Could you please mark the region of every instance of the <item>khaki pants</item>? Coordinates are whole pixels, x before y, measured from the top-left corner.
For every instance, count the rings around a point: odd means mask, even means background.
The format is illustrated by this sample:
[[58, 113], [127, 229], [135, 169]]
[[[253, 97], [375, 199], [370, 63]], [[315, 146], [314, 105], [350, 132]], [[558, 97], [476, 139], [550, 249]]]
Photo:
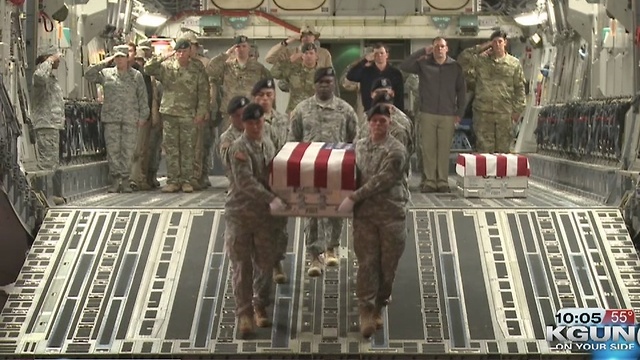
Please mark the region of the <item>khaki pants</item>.
[[448, 186], [449, 164], [450, 153], [455, 127], [456, 116], [450, 116], [430, 114], [421, 112], [418, 116], [422, 156], [422, 163], [424, 183], [421, 185], [435, 189]]

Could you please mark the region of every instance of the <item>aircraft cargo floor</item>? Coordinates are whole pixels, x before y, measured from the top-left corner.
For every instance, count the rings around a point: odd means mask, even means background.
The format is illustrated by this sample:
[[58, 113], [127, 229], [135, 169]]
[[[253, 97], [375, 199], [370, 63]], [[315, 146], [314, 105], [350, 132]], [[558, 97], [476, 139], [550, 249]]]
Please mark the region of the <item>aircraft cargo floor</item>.
[[273, 328], [259, 329], [254, 339], [237, 339], [228, 259], [223, 252], [223, 188], [218, 181], [217, 189], [191, 194], [136, 193], [95, 195], [50, 210], [22, 271], [0, 315], [0, 357], [131, 358], [402, 358], [430, 354], [429, 358], [450, 358], [468, 355], [490, 358], [499, 354], [530, 359], [552, 355], [567, 356], [550, 348], [544, 340], [545, 325], [553, 323], [555, 310], [565, 307], [640, 308], [640, 263], [618, 209], [598, 206], [593, 200], [573, 196], [533, 183], [528, 199], [481, 200], [461, 199], [457, 194], [413, 194], [407, 245], [398, 272], [391, 304], [384, 313], [385, 326], [369, 341], [362, 340], [358, 333], [355, 276], [358, 265], [352, 250], [352, 237], [347, 225], [343, 231], [339, 267], [329, 268], [321, 278], [307, 278], [301, 219], [289, 220], [290, 241], [285, 267], [291, 282], [274, 287]]

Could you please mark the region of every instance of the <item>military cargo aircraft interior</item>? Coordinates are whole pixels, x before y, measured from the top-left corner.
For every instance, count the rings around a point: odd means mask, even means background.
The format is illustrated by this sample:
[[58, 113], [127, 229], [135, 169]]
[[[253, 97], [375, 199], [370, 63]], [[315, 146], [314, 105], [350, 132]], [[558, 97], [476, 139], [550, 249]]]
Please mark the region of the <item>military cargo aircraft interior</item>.
[[639, 358], [640, 342], [617, 352], [592, 352], [558, 327], [594, 326], [593, 316], [623, 314], [631, 326], [640, 310], [640, 97], [640, 0], [0, 0], [0, 60], [0, 317], [0, 359], [429, 359]]

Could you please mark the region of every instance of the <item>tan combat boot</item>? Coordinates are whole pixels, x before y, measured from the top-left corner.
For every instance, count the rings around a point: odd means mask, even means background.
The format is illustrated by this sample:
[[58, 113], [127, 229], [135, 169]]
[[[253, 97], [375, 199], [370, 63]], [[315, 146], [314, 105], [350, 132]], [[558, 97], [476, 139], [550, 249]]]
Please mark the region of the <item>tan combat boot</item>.
[[120, 178], [115, 176], [112, 176], [112, 183], [108, 190], [109, 193], [115, 193], [119, 192], [120, 188]]
[[240, 334], [241, 337], [246, 337], [249, 335], [253, 334], [254, 330], [254, 325], [253, 320], [250, 315], [246, 314], [245, 315], [241, 315], [238, 320], [238, 330]]
[[121, 191], [124, 193], [132, 193], [133, 191], [132, 186], [131, 188], [131, 183], [128, 177], [123, 177], [122, 180], [121, 187]]
[[374, 319], [374, 315], [371, 309], [365, 308], [360, 308], [359, 312], [359, 316], [360, 330], [362, 336], [366, 339], [370, 338], [374, 334], [376, 330], [376, 323]]
[[308, 270], [308, 276], [313, 277], [317, 277], [321, 275], [322, 275], [323, 269], [323, 265], [318, 256], [316, 256], [312, 258], [310, 266]]
[[193, 186], [189, 183], [184, 183], [181, 188], [184, 193], [192, 193], [194, 190]]
[[334, 248], [330, 248], [328, 249], [327, 249], [324, 255], [325, 257], [325, 264], [328, 266], [336, 266], [338, 265], [338, 261], [337, 254]]
[[173, 184], [168, 184], [163, 187], [161, 191], [164, 193], [174, 193], [179, 191], [181, 187], [177, 184], [175, 184], [171, 183]]
[[271, 323], [269, 319], [265, 308], [256, 306], [255, 308], [254, 306], [254, 320], [257, 327], [263, 328], [271, 326]]
[[287, 278], [286, 275], [283, 270], [282, 264], [283, 263], [279, 261], [274, 267], [273, 270], [273, 280], [275, 283], [282, 284], [287, 282]]

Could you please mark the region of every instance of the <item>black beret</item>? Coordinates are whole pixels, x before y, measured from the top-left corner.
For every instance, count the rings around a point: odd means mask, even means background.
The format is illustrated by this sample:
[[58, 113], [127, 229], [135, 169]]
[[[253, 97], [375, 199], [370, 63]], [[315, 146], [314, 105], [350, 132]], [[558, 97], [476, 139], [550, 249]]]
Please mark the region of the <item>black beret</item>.
[[244, 35], [238, 35], [240, 36], [236, 36], [234, 40], [234, 45], [238, 45], [243, 43], [247, 43], [248, 41], [248, 37]]
[[507, 33], [502, 30], [497, 30], [493, 32], [490, 37], [490, 40], [492, 40], [498, 37], [502, 37], [505, 40], [507, 40]]
[[370, 109], [367, 114], [367, 120], [369, 120], [375, 115], [381, 115], [386, 116], [390, 118], [391, 116], [391, 111], [389, 106], [385, 104], [378, 104]]
[[181, 39], [177, 39], [176, 44], [175, 42], [174, 50], [179, 50], [190, 49], [191, 45], [191, 43], [188, 39], [180, 38]]
[[390, 88], [392, 88], [391, 82], [389, 79], [385, 78], [378, 78], [372, 83], [371, 92], [373, 92], [379, 89]]
[[316, 70], [314, 78], [314, 83], [316, 83], [322, 78], [326, 76], [330, 76], [335, 78], [335, 72], [333, 68], [331, 67], [323, 67], [325, 68], [320, 68]]
[[263, 89], [274, 89], [275, 91], [275, 83], [274, 79], [268, 78], [260, 80], [254, 85], [254, 86], [252, 90], [251, 95], [254, 96]]
[[262, 107], [259, 104], [251, 103], [244, 109], [242, 117], [242, 121], [258, 120], [259, 119], [264, 115], [264, 111]]
[[234, 113], [239, 109], [243, 107], [244, 107], [250, 103], [250, 101], [247, 97], [243, 96], [239, 95], [241, 96], [236, 96], [231, 99], [228, 105], [227, 109], [227, 113], [230, 115]]
[[389, 94], [388, 92], [383, 92], [385, 93], [380, 93], [374, 96], [372, 100], [372, 106], [374, 106], [378, 104], [393, 104], [394, 102], [394, 97]]
[[317, 50], [317, 48], [315, 44], [313, 43], [304, 43], [301, 48], [301, 52], [303, 53], [307, 51], [313, 50]]

